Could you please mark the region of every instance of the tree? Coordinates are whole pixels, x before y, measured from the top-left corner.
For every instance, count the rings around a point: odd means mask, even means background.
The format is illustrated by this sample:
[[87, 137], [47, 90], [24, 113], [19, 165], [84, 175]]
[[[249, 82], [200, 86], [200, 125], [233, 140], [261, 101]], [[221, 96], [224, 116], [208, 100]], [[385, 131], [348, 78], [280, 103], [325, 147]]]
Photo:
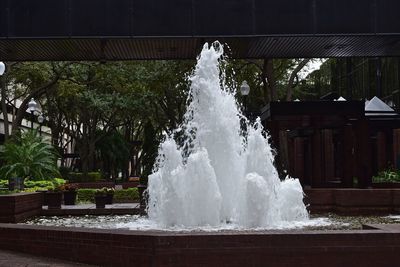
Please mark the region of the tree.
[[129, 160], [130, 152], [130, 145], [118, 131], [114, 131], [104, 135], [96, 144], [96, 149], [99, 155], [99, 159], [102, 163], [102, 169], [104, 174], [109, 174], [106, 176], [111, 176], [114, 181], [117, 178], [118, 172], [124, 170], [126, 164]]
[[158, 147], [159, 141], [157, 137], [157, 134], [151, 122], [152, 121], [147, 121], [147, 122], [144, 129], [144, 135], [142, 163], [143, 170], [141, 178], [141, 183], [143, 184], [147, 184], [147, 180], [149, 175], [152, 173], [155, 161], [158, 154]]
[[[266, 58], [262, 60], [233, 60], [231, 66], [237, 76], [236, 78], [240, 84], [242, 80], [247, 80], [252, 89], [251, 94], [256, 96], [251, 99], [249, 104], [257, 107], [257, 110], [271, 101], [276, 101], [280, 99], [284, 99], [291, 102], [294, 90], [298, 84], [298, 73], [309, 63], [311, 59], [278, 59]], [[254, 100], [256, 103], [263, 103], [254, 105]]]
[[[22, 63], [7, 63], [8, 68], [5, 79], [1, 88], [1, 94], [2, 98], [1, 103], [3, 113], [7, 112], [7, 105], [13, 106], [16, 111], [15, 115], [12, 119], [12, 134], [16, 134], [19, 133], [21, 124], [23, 119], [26, 115], [26, 109], [31, 98], [39, 99], [47, 92], [52, 89], [54, 89], [56, 84], [64, 72], [69, 63], [28, 62]], [[22, 101], [18, 107], [14, 105], [17, 98]], [[6, 129], [6, 139], [8, 134]]]

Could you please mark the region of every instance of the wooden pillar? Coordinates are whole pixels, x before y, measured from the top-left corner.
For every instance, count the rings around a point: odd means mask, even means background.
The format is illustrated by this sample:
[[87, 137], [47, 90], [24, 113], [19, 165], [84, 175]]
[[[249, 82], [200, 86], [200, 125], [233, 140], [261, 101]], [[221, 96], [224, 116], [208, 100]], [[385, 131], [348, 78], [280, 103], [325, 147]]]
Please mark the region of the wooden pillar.
[[377, 166], [378, 172], [381, 171], [385, 170], [387, 167], [387, 163], [386, 152], [387, 154], [386, 145], [386, 137], [385, 133], [380, 131], [380, 132], [377, 133], [376, 145], [377, 157]]
[[357, 170], [356, 172], [358, 180], [358, 186], [362, 188], [366, 188], [372, 186], [372, 178], [371, 157], [371, 153], [370, 138], [369, 133], [368, 124], [367, 120], [363, 119], [358, 121], [357, 125], [356, 138], [356, 156], [355, 154]]
[[354, 145], [353, 128], [351, 124], [349, 124], [344, 126], [343, 131], [343, 168], [342, 185], [345, 187], [353, 187], [354, 167]]
[[288, 141], [288, 137], [286, 129], [281, 131], [279, 131], [279, 153], [280, 163], [282, 167], [284, 170], [288, 170], [289, 168], [289, 156]]
[[333, 134], [332, 130], [328, 129], [324, 129], [326, 130], [322, 130], [323, 150], [324, 170], [325, 181], [332, 181], [335, 175], [334, 171], [335, 171], [334, 151], [333, 138]]
[[398, 171], [400, 168], [400, 129], [394, 129], [393, 132], [393, 165]]
[[321, 156], [322, 158], [321, 143], [321, 133], [319, 129], [315, 129], [314, 133], [312, 137], [312, 173], [311, 186], [313, 187], [317, 187], [321, 186], [323, 178], [322, 169], [322, 161]]
[[299, 179], [301, 183], [303, 183], [304, 177], [304, 142], [303, 138], [299, 137], [295, 137], [294, 140], [294, 177], [298, 178]]

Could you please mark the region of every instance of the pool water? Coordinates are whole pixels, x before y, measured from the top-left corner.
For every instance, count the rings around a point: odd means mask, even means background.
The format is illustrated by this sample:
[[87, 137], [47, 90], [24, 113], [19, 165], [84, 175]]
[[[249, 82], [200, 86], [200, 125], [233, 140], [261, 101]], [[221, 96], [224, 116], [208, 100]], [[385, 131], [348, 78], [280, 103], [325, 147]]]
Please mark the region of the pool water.
[[183, 231], [213, 231], [236, 230], [269, 230], [273, 229], [286, 230], [300, 229], [315, 230], [355, 230], [362, 229], [362, 224], [393, 224], [400, 223], [400, 215], [378, 216], [342, 216], [330, 213], [325, 214], [311, 215], [309, 221], [292, 222], [287, 225], [280, 225], [279, 227], [269, 228], [243, 229], [234, 224], [227, 223], [218, 228], [211, 227], [193, 228], [193, 229], [178, 227], [180, 226], [165, 228], [157, 225], [146, 218], [135, 215], [116, 215], [96, 216], [92, 215], [78, 216], [40, 216], [20, 224], [31, 225], [53, 226], [64, 227], [79, 227], [86, 228], [109, 229], [144, 230], [160, 230]]

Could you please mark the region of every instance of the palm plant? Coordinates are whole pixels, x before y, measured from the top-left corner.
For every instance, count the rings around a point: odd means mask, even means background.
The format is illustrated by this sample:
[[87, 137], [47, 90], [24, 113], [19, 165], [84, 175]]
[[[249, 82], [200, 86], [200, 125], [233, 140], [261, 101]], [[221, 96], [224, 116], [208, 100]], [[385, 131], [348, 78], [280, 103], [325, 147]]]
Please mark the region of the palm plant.
[[37, 132], [33, 131], [29, 131], [5, 143], [0, 149], [1, 157], [5, 164], [4, 166], [0, 168], [0, 176], [6, 179], [18, 177], [24, 179], [45, 180], [54, 178], [60, 174], [57, 167], [57, 154], [54, 148], [37, 136]]

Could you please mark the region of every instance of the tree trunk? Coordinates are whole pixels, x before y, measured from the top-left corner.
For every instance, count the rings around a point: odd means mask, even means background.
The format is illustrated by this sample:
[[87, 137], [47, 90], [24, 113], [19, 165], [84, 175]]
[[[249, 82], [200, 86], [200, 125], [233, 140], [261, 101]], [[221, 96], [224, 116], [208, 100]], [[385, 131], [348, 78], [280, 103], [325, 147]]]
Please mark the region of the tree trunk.
[[7, 95], [7, 88], [6, 79], [5, 75], [0, 77], [1, 96], [1, 108], [3, 115], [4, 129], [4, 133], [5, 141], [8, 139], [9, 135], [9, 126], [8, 115], [6, 99]]
[[288, 83], [286, 87], [286, 100], [291, 102], [293, 93], [294, 85], [294, 81], [297, 76], [298, 72], [311, 60], [309, 59], [303, 59], [299, 64], [292, 72], [289, 79]]
[[94, 171], [95, 169], [95, 142], [93, 140], [89, 140], [88, 147], [89, 147], [88, 152], [88, 166], [90, 171]]
[[275, 77], [274, 72], [274, 68], [273, 59], [264, 59], [264, 63], [263, 70], [265, 73], [268, 83], [269, 90], [270, 94], [270, 100], [272, 101], [276, 101], [278, 97], [277, 96], [276, 80]]
[[29, 101], [33, 98], [38, 98], [42, 95], [57, 82], [59, 77], [57, 75], [55, 78], [43, 86], [36, 89], [29, 94], [28, 95], [22, 102], [19, 108], [18, 109], [16, 116], [12, 124], [12, 134], [19, 132], [19, 128], [26, 113], [26, 110], [28, 106]]
[[89, 171], [88, 154], [89, 154], [88, 150], [88, 146], [84, 143], [86, 142], [80, 142], [79, 145], [79, 149], [78, 149], [81, 162], [81, 166], [83, 175], [86, 177]]

